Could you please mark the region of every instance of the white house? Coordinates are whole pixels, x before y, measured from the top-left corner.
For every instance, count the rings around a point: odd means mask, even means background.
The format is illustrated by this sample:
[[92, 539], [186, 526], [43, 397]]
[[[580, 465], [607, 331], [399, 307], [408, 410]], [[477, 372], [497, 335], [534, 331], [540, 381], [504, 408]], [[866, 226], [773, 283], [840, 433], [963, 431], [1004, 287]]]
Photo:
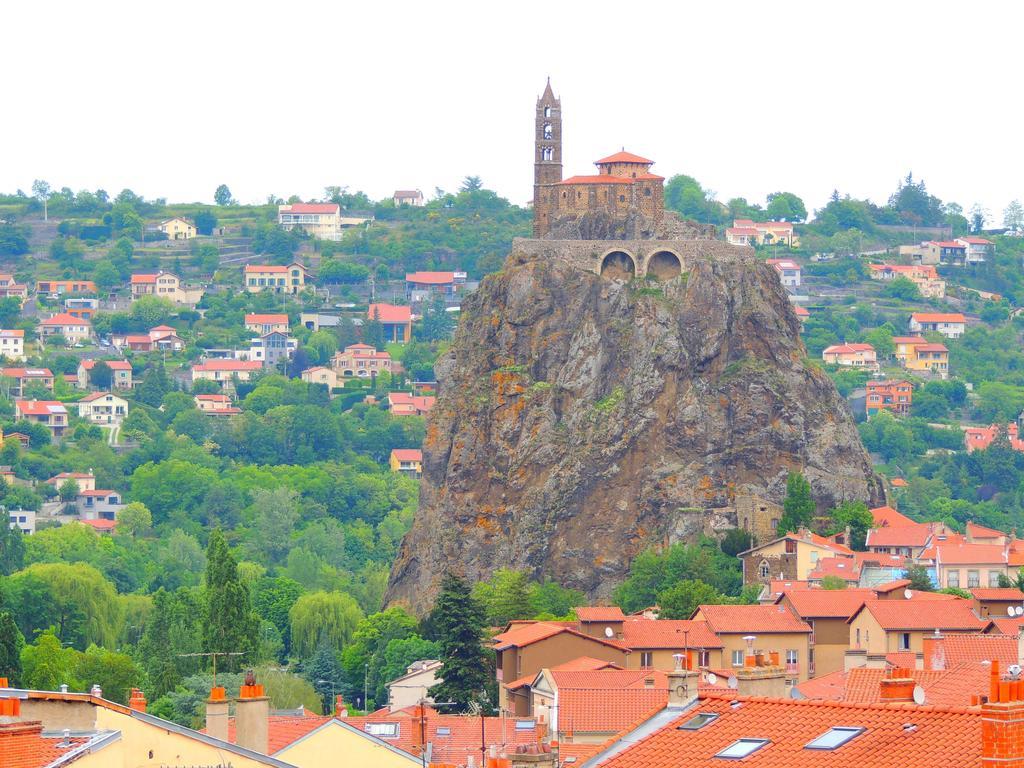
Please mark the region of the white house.
[[111, 426], [119, 425], [128, 413], [128, 402], [123, 398], [109, 392], [95, 392], [78, 401], [78, 409], [80, 418], [94, 424]]

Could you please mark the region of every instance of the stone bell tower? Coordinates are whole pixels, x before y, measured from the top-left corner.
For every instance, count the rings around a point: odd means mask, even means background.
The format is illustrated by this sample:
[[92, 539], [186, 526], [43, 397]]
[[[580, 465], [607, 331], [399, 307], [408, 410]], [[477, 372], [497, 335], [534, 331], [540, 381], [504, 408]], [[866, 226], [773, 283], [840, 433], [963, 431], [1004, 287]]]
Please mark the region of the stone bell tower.
[[554, 209], [553, 186], [562, 180], [562, 125], [560, 100], [554, 97], [549, 78], [543, 93], [536, 103], [535, 132], [535, 169], [533, 211], [534, 215], [533, 226], [533, 237], [541, 237], [549, 231], [552, 214]]

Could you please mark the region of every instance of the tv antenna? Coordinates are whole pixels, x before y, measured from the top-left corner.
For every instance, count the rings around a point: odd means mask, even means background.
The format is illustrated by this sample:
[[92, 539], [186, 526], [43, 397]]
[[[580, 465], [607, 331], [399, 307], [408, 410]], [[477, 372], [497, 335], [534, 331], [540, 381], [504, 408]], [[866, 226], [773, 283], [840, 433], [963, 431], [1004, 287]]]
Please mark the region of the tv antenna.
[[216, 686], [217, 674], [217, 665], [216, 660], [218, 656], [230, 657], [235, 656], [244, 656], [245, 652], [196, 652], [194, 653], [177, 654], [178, 657], [210, 657], [212, 660], [213, 685]]

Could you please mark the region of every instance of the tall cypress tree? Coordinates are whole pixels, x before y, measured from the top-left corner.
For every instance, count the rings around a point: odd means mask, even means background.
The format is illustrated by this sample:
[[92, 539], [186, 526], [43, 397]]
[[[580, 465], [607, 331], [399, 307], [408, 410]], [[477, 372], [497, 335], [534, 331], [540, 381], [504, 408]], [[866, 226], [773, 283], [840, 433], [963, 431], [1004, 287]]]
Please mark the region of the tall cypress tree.
[[255, 661], [254, 654], [258, 644], [259, 622], [252, 610], [248, 588], [238, 579], [237, 562], [231, 553], [220, 529], [215, 529], [210, 537], [207, 553], [205, 651], [210, 652], [228, 653], [241, 652], [247, 656], [226, 656], [217, 658], [217, 668], [226, 671], [238, 671], [244, 663]]
[[174, 689], [181, 678], [171, 637], [171, 629], [174, 595], [161, 588], [153, 595], [153, 612], [147, 624], [140, 643], [140, 655], [151, 686], [150, 696], [155, 699]]
[[[7, 576], [22, 568], [24, 563], [24, 554], [25, 548], [24, 535], [19, 528], [0, 524], [0, 576]], [[2, 522], [6, 523], [6, 514], [5, 514]]]
[[16, 685], [20, 683], [21, 673], [21, 662], [20, 657], [21, 651], [24, 646], [24, 639], [9, 611], [0, 611], [0, 677], [7, 677], [11, 685]]
[[784, 511], [777, 528], [777, 532], [781, 535], [789, 532], [795, 532], [802, 528], [809, 527], [813, 521], [816, 508], [811, 493], [810, 485], [801, 473], [790, 472], [787, 478], [786, 493], [783, 505]]
[[442, 682], [432, 687], [429, 692], [436, 701], [454, 701], [454, 711], [465, 712], [470, 710], [474, 704], [481, 704], [486, 710], [485, 695], [493, 670], [483, 643], [485, 622], [485, 610], [472, 596], [468, 584], [454, 573], [448, 572], [442, 578], [442, 587], [429, 620], [440, 646], [441, 674]]

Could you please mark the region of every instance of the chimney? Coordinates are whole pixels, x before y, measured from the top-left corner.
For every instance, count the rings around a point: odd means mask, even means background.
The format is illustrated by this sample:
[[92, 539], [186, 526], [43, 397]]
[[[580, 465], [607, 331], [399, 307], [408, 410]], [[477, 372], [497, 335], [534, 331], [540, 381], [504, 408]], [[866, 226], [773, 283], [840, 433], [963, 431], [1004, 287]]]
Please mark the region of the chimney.
[[142, 691], [137, 688], [132, 688], [131, 691], [128, 705], [130, 709], [139, 712], [146, 713], [147, 701]]
[[916, 684], [909, 669], [901, 668], [895, 668], [886, 671], [885, 676], [881, 681], [880, 690], [880, 701], [885, 702], [912, 702], [914, 690]]
[[348, 711], [341, 694], [336, 695], [335, 710], [334, 716], [339, 718], [348, 717]]
[[228, 741], [228, 726], [229, 718], [225, 687], [215, 686], [211, 688], [210, 696], [206, 703], [206, 731], [208, 735], [223, 741]]
[[923, 637], [923, 669], [928, 670], [945, 670], [944, 638], [937, 628], [933, 635]]
[[[38, 754], [40, 747], [40, 740], [43, 728], [41, 721], [12, 721], [9, 716], [1, 716], [0, 721], [0, 766], [28, 764], [21, 761]], [[3, 701], [19, 701], [7, 699]]]
[[265, 695], [264, 686], [256, 682], [251, 670], [246, 676], [236, 703], [236, 743], [241, 747], [266, 755], [268, 749], [269, 709], [269, 698]]
[[682, 653], [677, 653], [672, 656], [675, 661], [675, 668], [667, 674], [669, 691], [668, 696], [668, 706], [686, 706], [696, 699], [698, 691], [698, 677], [696, 672], [685, 668], [683, 664], [684, 657]]
[[981, 707], [982, 744], [981, 757], [981, 767], [986, 768], [1024, 768], [1024, 693], [1024, 682], [1013, 680], [1001, 680], [999, 673], [999, 663], [993, 659], [991, 663], [989, 698]]
[[779, 663], [779, 652], [772, 652], [766, 655], [760, 654], [753, 656], [748, 655], [745, 660], [745, 665], [735, 671], [737, 685], [736, 690], [739, 695], [748, 696], [780, 698], [788, 698], [789, 694], [786, 687], [786, 668]]

